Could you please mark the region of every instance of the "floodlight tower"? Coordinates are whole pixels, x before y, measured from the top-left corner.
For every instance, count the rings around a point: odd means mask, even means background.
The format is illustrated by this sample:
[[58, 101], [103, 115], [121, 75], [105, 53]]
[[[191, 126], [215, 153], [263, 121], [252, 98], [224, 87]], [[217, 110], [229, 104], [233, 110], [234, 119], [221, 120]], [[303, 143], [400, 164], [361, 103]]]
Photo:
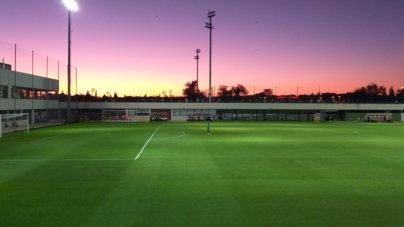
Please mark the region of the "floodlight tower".
[[70, 12], [72, 11], [76, 11], [78, 10], [78, 6], [75, 0], [63, 0], [64, 7], [65, 6], [68, 10], [68, 67], [68, 90], [67, 109], [67, 122], [69, 123], [71, 120], [71, 111], [70, 107], [71, 97], [71, 19]]
[[197, 55], [193, 58], [197, 60], [197, 88], [196, 90], [197, 94], [197, 98], [199, 98], [199, 91], [198, 93], [199, 89], [198, 90], [199, 86], [198, 73], [198, 64], [200, 49], [196, 49], [196, 51]]
[[212, 17], [216, 16], [215, 15], [215, 11], [209, 11], [207, 15], [207, 16], [210, 20], [210, 22], [208, 23], [205, 22], [205, 27], [209, 29], [210, 29], [210, 48], [209, 65], [209, 104], [211, 101], [212, 92], [211, 87], [211, 64], [212, 46], [212, 31], [213, 27], [212, 22]]

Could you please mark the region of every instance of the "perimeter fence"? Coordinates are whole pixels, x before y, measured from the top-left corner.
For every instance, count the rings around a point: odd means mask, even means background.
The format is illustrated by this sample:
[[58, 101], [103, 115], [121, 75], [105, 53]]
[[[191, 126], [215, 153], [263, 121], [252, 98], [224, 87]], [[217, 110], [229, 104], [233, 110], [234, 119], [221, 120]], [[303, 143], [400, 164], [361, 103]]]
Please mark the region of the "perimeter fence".
[[[28, 113], [31, 127], [40, 127], [62, 123], [66, 122], [67, 114], [66, 110], [59, 109], [59, 100], [60, 96], [67, 93], [68, 69], [68, 65], [38, 53], [33, 50], [28, 50], [15, 44], [11, 44], [0, 40], [0, 114]], [[75, 101], [74, 96], [77, 101], [77, 68], [71, 65], [71, 88], [72, 102]], [[75, 116], [74, 110], [71, 116]]]

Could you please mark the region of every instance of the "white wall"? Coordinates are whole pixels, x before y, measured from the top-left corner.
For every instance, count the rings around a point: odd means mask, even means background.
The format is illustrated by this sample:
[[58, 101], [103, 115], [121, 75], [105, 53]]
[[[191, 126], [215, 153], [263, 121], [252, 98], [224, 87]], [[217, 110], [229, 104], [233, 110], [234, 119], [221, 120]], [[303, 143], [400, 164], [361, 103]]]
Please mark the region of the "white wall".
[[171, 119], [171, 121], [176, 122], [186, 122], [187, 120], [187, 116], [173, 116], [172, 114]]
[[[353, 104], [347, 103], [343, 104], [321, 103], [320, 104], [314, 103], [173, 103], [137, 102], [78, 102], [78, 109], [153, 109], [225, 109], [234, 110], [238, 109], [257, 110], [257, 109], [262, 110], [270, 109], [277, 110], [346, 110], [378, 110], [382, 111], [389, 110], [404, 110], [404, 104]], [[60, 102], [60, 108], [66, 109], [67, 105], [67, 102]], [[76, 102], [72, 102], [71, 106], [76, 106]]]

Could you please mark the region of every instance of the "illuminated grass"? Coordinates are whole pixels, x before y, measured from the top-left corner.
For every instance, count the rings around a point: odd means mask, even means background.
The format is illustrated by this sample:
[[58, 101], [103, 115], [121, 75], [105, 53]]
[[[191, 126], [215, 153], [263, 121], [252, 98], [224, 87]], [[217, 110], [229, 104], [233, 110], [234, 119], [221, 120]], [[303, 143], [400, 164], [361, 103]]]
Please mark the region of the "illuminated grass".
[[[86, 123], [40, 129], [14, 136], [6, 136], [0, 140], [0, 226], [400, 226], [404, 225], [402, 214], [404, 207], [404, 141], [404, 124], [323, 123], [259, 122], [215, 122], [211, 124], [211, 135], [206, 134], [205, 122], [197, 123]], [[147, 145], [137, 161], [133, 160], [159, 125], [162, 125]]]

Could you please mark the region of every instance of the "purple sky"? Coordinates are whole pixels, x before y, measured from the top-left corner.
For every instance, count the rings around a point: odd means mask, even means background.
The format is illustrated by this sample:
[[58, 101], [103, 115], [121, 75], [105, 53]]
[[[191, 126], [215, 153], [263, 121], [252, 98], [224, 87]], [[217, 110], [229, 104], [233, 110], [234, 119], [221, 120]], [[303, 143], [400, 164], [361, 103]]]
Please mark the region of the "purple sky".
[[[78, 93], [84, 93], [94, 87], [99, 94], [118, 92], [118, 96], [129, 95], [155, 95], [172, 90], [173, 95], [180, 95], [185, 83], [196, 79], [195, 49], [201, 49], [199, 64], [199, 82], [201, 90], [207, 90], [209, 83], [209, 29], [205, 28], [208, 10], [217, 11], [212, 21], [215, 27], [212, 32], [212, 86], [242, 84], [250, 90], [250, 94], [260, 92], [265, 88], [272, 88], [280, 95], [286, 94], [328, 92], [347, 92], [373, 82], [386, 87], [394, 86], [395, 91], [404, 84], [404, 0], [206, 0], [202, 1], [190, 0], [76, 0], [80, 10], [72, 13], [72, 65], [77, 66], [78, 78]], [[67, 11], [60, 0], [2, 0], [0, 19], [2, 26], [0, 34], [0, 59], [5, 58], [5, 62], [14, 65], [14, 57], [10, 57], [15, 44], [19, 46], [17, 69], [31, 69], [30, 51], [34, 50], [42, 60], [47, 56], [62, 63], [67, 64]], [[64, 66], [60, 76], [61, 90], [66, 91], [66, 71]]]

